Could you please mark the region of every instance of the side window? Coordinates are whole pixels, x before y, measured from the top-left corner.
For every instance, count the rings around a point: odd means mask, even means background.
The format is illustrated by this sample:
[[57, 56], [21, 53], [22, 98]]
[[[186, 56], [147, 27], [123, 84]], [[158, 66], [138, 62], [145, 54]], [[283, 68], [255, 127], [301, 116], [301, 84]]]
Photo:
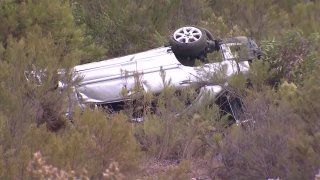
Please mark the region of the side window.
[[234, 44], [236, 43], [229, 43], [227, 44], [221, 44], [221, 52], [225, 60], [234, 59], [235, 57], [233, 53], [232, 52], [230, 47]]
[[248, 48], [245, 44], [239, 43], [226, 43], [228, 44], [223, 44], [221, 45], [222, 53], [226, 61], [227, 60], [232, 59], [238, 61], [244, 61], [248, 60]]

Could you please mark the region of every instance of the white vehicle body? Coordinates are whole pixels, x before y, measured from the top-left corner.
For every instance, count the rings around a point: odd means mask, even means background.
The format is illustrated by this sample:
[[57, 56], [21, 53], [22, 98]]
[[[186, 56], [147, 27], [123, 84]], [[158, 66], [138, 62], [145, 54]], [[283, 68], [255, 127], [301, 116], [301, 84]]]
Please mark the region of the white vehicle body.
[[[154, 93], [160, 93], [163, 89], [165, 85], [164, 80], [174, 86], [177, 90], [196, 82], [203, 77], [203, 73], [214, 73], [224, 69], [227, 77], [239, 72], [247, 72], [249, 69], [249, 61], [236, 62], [235, 57], [232, 53], [229, 46], [230, 45], [235, 45], [231, 43], [229, 44], [220, 44], [220, 51], [224, 60], [220, 62], [205, 64], [199, 67], [195, 67], [185, 66], [180, 63], [173, 52], [172, 52], [170, 47], [162, 47], [144, 52], [113, 59], [103, 61], [80, 65], [74, 67], [77, 77], [81, 77], [81, 81], [75, 88], [77, 96], [81, 98], [81, 103], [85, 104], [89, 103], [100, 104], [105, 104], [123, 101], [135, 92], [132, 91], [136, 85], [137, 72], [138, 73], [140, 84], [145, 91], [150, 91]], [[202, 87], [211, 92], [213, 97], [220, 93], [223, 89], [222, 85], [210, 85], [209, 84]], [[127, 90], [128, 94], [124, 95], [123, 93], [123, 89]], [[160, 75], [165, 73], [165, 76]]]

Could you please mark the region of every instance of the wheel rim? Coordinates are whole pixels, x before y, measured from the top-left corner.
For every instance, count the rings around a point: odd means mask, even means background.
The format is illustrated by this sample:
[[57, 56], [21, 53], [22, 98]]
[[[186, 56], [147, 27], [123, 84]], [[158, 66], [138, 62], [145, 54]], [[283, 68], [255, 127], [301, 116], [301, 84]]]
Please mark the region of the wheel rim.
[[197, 41], [201, 38], [202, 34], [201, 30], [197, 28], [193, 27], [183, 27], [175, 31], [173, 36], [176, 41], [182, 43], [192, 43]]

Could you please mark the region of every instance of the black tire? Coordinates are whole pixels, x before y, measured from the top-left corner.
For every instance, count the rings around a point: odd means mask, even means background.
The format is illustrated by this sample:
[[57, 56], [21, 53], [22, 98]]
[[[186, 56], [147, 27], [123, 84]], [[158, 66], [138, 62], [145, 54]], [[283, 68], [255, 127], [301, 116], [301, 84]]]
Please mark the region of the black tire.
[[196, 41], [185, 43], [175, 40], [174, 35], [171, 35], [169, 41], [171, 48], [173, 52], [176, 56], [185, 57], [197, 57], [201, 55], [204, 52], [207, 45], [207, 34], [203, 29], [195, 27], [192, 27], [200, 31], [201, 31], [201, 36]]
[[204, 28], [202, 28], [205, 32], [208, 40], [214, 41], [215, 39], [213, 35], [212, 35], [210, 31]]

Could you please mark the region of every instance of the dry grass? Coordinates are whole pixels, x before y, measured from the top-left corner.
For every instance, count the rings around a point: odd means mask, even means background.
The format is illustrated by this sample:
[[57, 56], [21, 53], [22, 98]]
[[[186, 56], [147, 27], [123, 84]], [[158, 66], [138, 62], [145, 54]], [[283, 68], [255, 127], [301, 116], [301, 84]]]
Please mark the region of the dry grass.
[[[90, 179], [87, 173], [87, 169], [83, 169], [82, 172], [76, 172], [72, 170], [70, 171], [60, 169], [52, 165], [47, 163], [45, 159], [42, 155], [41, 152], [37, 151], [39, 152], [34, 153], [33, 158], [29, 163], [27, 169], [32, 175], [35, 179], [36, 178], [43, 180], [51, 179], [54, 180], [67, 180], [71, 179], [88, 180]], [[121, 180], [125, 179], [125, 176], [120, 172], [119, 165], [117, 162], [112, 162], [109, 166], [102, 174], [102, 176], [104, 180]]]

